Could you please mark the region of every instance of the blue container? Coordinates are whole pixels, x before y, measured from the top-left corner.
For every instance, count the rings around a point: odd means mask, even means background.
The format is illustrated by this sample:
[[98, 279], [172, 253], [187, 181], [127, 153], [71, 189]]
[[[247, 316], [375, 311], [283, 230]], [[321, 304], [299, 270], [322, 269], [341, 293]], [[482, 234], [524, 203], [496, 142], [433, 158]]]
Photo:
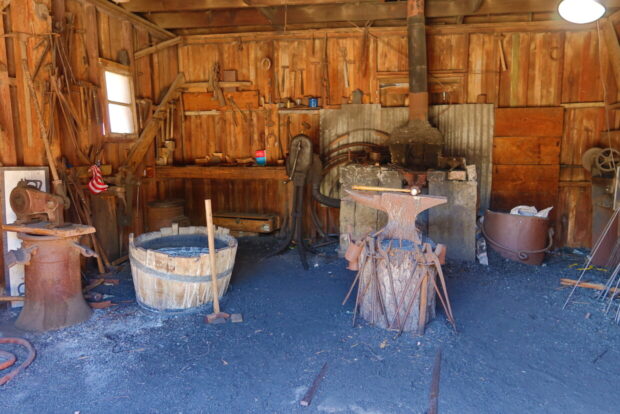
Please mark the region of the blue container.
[[314, 97], [310, 98], [309, 99], [309, 107], [314, 108], [318, 107], [318, 98]]

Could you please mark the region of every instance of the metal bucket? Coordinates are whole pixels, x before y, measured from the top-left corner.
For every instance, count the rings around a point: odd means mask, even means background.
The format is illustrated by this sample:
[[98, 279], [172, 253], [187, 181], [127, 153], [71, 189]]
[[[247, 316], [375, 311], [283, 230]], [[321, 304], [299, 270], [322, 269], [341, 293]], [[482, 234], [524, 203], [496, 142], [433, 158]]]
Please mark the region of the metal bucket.
[[482, 231], [490, 246], [502, 256], [508, 259], [531, 265], [540, 265], [544, 261], [545, 253], [552, 247], [553, 233], [549, 226], [549, 219], [540, 217], [516, 215], [513, 214], [494, 212], [487, 209], [482, 226]]

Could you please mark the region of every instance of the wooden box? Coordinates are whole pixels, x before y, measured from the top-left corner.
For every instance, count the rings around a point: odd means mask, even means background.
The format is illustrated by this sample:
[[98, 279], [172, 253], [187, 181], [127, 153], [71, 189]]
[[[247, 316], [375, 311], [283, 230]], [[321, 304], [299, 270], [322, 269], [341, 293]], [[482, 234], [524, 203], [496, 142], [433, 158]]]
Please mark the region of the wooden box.
[[280, 228], [280, 217], [276, 215], [272, 214], [246, 213], [238, 212], [220, 212], [212, 214], [215, 225], [227, 228], [233, 231], [240, 231], [252, 233], [272, 233]]

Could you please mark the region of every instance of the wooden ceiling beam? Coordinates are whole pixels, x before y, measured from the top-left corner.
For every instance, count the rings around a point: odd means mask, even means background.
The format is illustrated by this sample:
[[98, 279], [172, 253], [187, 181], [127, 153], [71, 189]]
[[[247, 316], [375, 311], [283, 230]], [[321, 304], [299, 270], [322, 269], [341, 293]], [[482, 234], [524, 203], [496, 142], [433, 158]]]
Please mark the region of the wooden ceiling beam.
[[[210, 28], [238, 26], [273, 26], [277, 28], [286, 25], [296, 25], [351, 21], [352, 22], [402, 19], [406, 17], [407, 2], [383, 2], [359, 0], [354, 3], [344, 0], [347, 3], [281, 7], [251, 7], [220, 9], [213, 9], [208, 11], [154, 12], [144, 15], [161, 28], [172, 29]], [[460, 16], [481, 16], [511, 14], [555, 12], [558, 0], [483, 0], [431, 0], [427, 3], [426, 17], [433, 18]], [[240, 0], [244, 4], [267, 4], [270, 0]], [[606, 0], [605, 3], [608, 8], [620, 7], [620, 0]], [[205, 2], [215, 0], [188, 0]]]
[[260, 7], [283, 6], [283, 4], [290, 6], [313, 5], [355, 3], [383, 3], [383, 0], [287, 0], [283, 2], [283, 0], [132, 0], [123, 4], [124, 8], [132, 12], [136, 12], [140, 13], [147, 12], [191, 11], [217, 9], [251, 8]]
[[[221, 9], [274, 7], [283, 7], [284, 3], [289, 7], [301, 6], [342, 5], [350, 4], [359, 7], [386, 4], [383, 0], [287, 0], [283, 3], [283, 0], [132, 0], [122, 5], [126, 10], [138, 13], [210, 10]], [[457, 13], [457, 10], [469, 10], [463, 15], [505, 14], [535, 12], [547, 12], [556, 10], [559, 0], [427, 0], [426, 13], [428, 17], [460, 16], [457, 14], [445, 14], [449, 13]], [[609, 8], [620, 7], [620, 0], [599, 0], [602, 4]]]
[[149, 20], [161, 27], [169, 29], [178, 29], [208, 27], [245, 26], [269, 26], [275, 24], [257, 9], [239, 9], [235, 10], [225, 10], [202, 12], [155, 13], [148, 15]]
[[[475, 15], [496, 14], [510, 14], [529, 13], [552, 12], [556, 12], [560, 0], [483, 0], [478, 10], [474, 13]], [[620, 7], [620, 0], [599, 0], [599, 2], [609, 8]]]
[[[208, 11], [150, 13], [145, 15], [158, 26], [169, 29], [182, 29], [202, 27], [221, 27], [241, 25], [255, 26], [266, 25], [290, 25], [334, 22], [405, 19], [407, 2], [391, 2], [387, 3], [367, 2], [362, 5], [358, 4], [346, 4], [332, 5], [275, 7], [269, 8], [267, 13], [263, 13], [260, 8], [221, 9]], [[468, 15], [474, 12], [480, 0], [463, 0], [457, 3], [451, 0], [437, 0], [429, 4], [427, 16], [432, 17]]]

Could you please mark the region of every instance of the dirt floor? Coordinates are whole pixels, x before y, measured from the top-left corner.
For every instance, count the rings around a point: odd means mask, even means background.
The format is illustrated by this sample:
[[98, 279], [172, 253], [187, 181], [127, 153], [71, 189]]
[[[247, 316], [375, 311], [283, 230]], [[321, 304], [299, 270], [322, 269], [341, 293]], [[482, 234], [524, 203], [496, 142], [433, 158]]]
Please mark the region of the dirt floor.
[[[440, 310], [424, 337], [400, 336], [365, 325], [351, 326], [353, 304], [340, 305], [355, 273], [345, 270], [343, 260], [333, 257], [312, 257], [310, 271], [303, 271], [294, 252], [261, 261], [273, 241], [269, 239], [248, 239], [241, 242], [231, 288], [222, 304], [227, 311], [243, 313], [243, 324], [204, 325], [203, 318], [210, 308], [180, 315], [151, 313], [132, 302], [96, 312], [89, 322], [68, 329], [36, 335], [17, 332], [12, 324], [18, 313], [0, 311], [0, 336], [21, 335], [32, 341], [39, 354], [32, 366], [0, 390], [0, 413], [342, 413], [369, 414], [390, 413], [423, 413], [427, 408], [433, 358], [438, 348], [443, 348], [439, 413], [616, 413], [620, 411], [615, 397], [620, 379], [620, 328], [602, 310], [592, 291], [579, 290], [575, 302], [565, 311], [560, 310], [569, 290], [558, 286], [560, 277], [576, 278], [579, 271], [569, 265], [583, 262], [583, 255], [554, 254], [544, 267], [527, 267], [490, 255], [491, 267], [450, 263], [445, 268], [459, 333], [453, 333]], [[97, 288], [120, 301], [134, 298], [128, 267], [119, 274], [121, 286]], [[329, 370], [310, 407], [300, 407], [299, 401], [325, 361]], [[606, 274], [594, 271], [589, 280], [603, 280]]]

